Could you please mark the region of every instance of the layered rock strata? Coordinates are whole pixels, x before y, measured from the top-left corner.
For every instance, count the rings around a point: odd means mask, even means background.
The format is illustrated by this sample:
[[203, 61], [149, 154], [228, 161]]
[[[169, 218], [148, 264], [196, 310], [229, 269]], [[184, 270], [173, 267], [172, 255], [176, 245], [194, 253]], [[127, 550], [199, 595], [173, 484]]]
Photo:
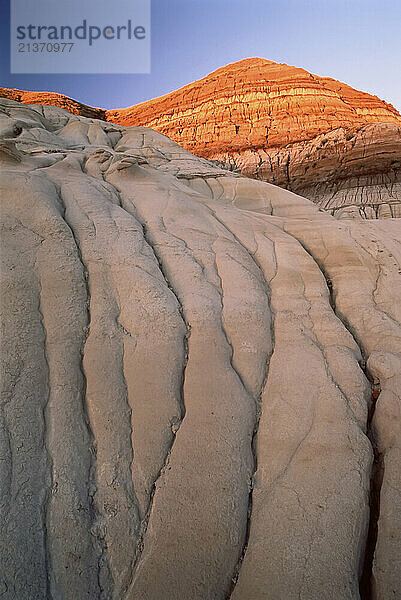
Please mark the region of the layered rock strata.
[[0, 434], [1, 479], [0, 592], [5, 600], [145, 599], [150, 600], [263, 600], [322, 600], [393, 599], [401, 595], [400, 481], [401, 299], [401, 221], [336, 220], [307, 200], [275, 186], [232, 173], [195, 156], [152, 129], [116, 125], [72, 115], [59, 108], [28, 106], [2, 99], [0, 118], [0, 179], [2, 219], [2, 382]]
[[243, 174], [261, 179], [289, 189], [310, 199], [337, 216], [368, 218], [401, 217], [401, 117], [394, 107], [374, 96], [361, 92], [333, 79], [313, 75], [302, 69], [262, 59], [248, 59], [221, 68], [204, 78], [167, 95], [129, 108], [107, 112], [107, 119], [123, 125], [146, 125], [164, 134], [197, 155], [229, 163], [240, 169]]
[[310, 199], [337, 217], [372, 218], [401, 217], [401, 115], [391, 104], [330, 78], [316, 76], [302, 69], [254, 57], [225, 66], [205, 77], [167, 95], [124, 109], [106, 110], [92, 109], [59, 94], [0, 89], [0, 95], [26, 103], [50, 104], [63, 107], [75, 114], [104, 119], [125, 126], [148, 126], [162, 133], [197, 155], [231, 165], [247, 176], [261, 179], [291, 190]]
[[28, 104], [52, 106], [62, 108], [66, 110], [72, 114], [79, 115], [86, 117], [105, 120], [106, 116], [106, 110], [99, 108], [94, 108], [63, 95], [55, 92], [39, 91], [27, 91], [16, 89], [4, 88], [0, 88], [0, 97], [10, 99], [21, 103]]

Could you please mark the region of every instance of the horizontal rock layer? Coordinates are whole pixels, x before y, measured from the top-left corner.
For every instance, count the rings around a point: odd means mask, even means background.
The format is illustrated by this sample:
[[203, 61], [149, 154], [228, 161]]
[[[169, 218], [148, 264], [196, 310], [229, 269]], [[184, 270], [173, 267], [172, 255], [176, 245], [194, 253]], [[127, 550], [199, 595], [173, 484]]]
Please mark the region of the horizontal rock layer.
[[27, 106], [5, 99], [0, 102], [0, 143], [2, 326], [2, 385], [0, 423], [0, 559], [0, 595], [7, 600], [79, 600], [90, 599], [203, 600], [271, 600], [371, 599], [392, 600], [401, 594], [398, 566], [401, 560], [400, 516], [401, 266], [401, 220], [374, 221], [336, 220], [307, 200], [269, 184], [233, 174], [189, 153], [167, 138], [147, 128], [126, 127], [74, 116], [59, 108]]
[[196, 154], [207, 157], [228, 151], [235, 152], [266, 147], [278, 147], [313, 138], [322, 133], [342, 127], [353, 129], [369, 123], [384, 122], [401, 125], [401, 117], [394, 107], [378, 98], [356, 90], [332, 79], [315, 76], [302, 69], [256, 58], [243, 60], [221, 68], [202, 79], [164, 96], [124, 109], [107, 111], [107, 119], [125, 125], [145, 125], [156, 129]]

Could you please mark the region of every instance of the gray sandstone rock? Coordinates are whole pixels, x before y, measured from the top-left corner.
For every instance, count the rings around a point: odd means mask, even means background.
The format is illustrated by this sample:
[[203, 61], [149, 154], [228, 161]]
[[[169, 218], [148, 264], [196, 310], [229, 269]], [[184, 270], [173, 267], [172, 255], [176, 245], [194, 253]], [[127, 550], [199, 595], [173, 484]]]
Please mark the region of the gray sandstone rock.
[[4, 600], [317, 600], [400, 599], [401, 529], [401, 220], [392, 218], [381, 221], [337, 220], [297, 194], [247, 178], [192, 155], [164, 136], [144, 127], [125, 127], [72, 115], [58, 108], [30, 106], [4, 99], [0, 100], [0, 126], [2, 382], [0, 424], [0, 597]]

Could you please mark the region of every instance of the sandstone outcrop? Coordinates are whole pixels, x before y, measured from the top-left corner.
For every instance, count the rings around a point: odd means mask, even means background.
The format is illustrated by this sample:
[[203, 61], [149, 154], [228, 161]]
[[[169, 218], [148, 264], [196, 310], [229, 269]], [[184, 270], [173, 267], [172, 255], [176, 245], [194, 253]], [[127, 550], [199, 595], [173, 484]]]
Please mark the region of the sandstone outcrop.
[[0, 423], [0, 594], [3, 600], [146, 600], [299, 600], [392, 600], [400, 596], [401, 528], [401, 221], [338, 220], [292, 192], [224, 170], [188, 152], [163, 135], [145, 127], [127, 127], [72, 115], [57, 107], [26, 106], [10, 100], [0, 100], [0, 125], [2, 384]]

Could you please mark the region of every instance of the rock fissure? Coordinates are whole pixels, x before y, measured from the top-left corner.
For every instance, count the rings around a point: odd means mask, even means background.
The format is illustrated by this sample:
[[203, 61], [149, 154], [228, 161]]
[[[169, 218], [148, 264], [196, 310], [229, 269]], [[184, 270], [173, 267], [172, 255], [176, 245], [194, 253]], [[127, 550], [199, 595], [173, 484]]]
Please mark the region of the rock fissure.
[[343, 315], [337, 309], [332, 282], [322, 262], [316, 258], [303, 241], [285, 228], [285, 232], [294, 237], [314, 261], [324, 277], [329, 292], [330, 302], [333, 311], [352, 336], [355, 342], [360, 349], [362, 357], [362, 361], [358, 363], [371, 386], [371, 401], [368, 407], [368, 417], [366, 425], [366, 436], [371, 446], [373, 454], [373, 460], [371, 470], [369, 505], [369, 521], [367, 538], [363, 556], [363, 569], [360, 581], [360, 588], [361, 600], [376, 600], [373, 589], [373, 565], [375, 550], [377, 542], [378, 522], [380, 514], [380, 494], [384, 473], [384, 465], [383, 454], [378, 451], [375, 436], [373, 422], [377, 401], [381, 392], [380, 384], [367, 367], [367, 357], [365, 349], [357, 337], [356, 333]]
[[47, 352], [47, 333], [44, 316], [41, 305], [42, 285], [38, 276], [39, 288], [39, 293], [38, 310], [43, 331], [44, 339], [44, 355], [47, 367], [48, 376], [47, 381], [48, 388], [47, 392], [48, 396], [42, 412], [43, 426], [44, 445], [46, 452], [49, 476], [50, 480], [47, 489], [45, 490], [42, 509], [43, 544], [44, 548], [46, 575], [46, 588], [47, 600], [53, 600], [52, 587], [51, 583], [52, 577], [52, 567], [51, 556], [49, 548], [48, 531], [48, 520], [49, 502], [53, 487], [52, 460], [51, 452], [49, 447], [48, 434], [49, 430], [48, 421], [48, 413], [50, 398], [50, 369], [49, 360]]
[[87, 323], [85, 333], [80, 350], [81, 357], [80, 366], [83, 381], [82, 400], [82, 405], [85, 424], [90, 443], [90, 466], [88, 475], [87, 488], [89, 504], [91, 512], [92, 530], [92, 534], [96, 540], [98, 547], [97, 583], [99, 591], [99, 599], [103, 600], [105, 592], [101, 578], [102, 567], [107, 569], [109, 579], [110, 575], [107, 563], [107, 553], [102, 535], [99, 530], [99, 524], [101, 520], [101, 515], [96, 504], [97, 482], [97, 464], [96, 441], [92, 428], [88, 411], [87, 402], [87, 379], [83, 363], [84, 362], [85, 346], [90, 333], [91, 319], [91, 312], [90, 307], [91, 299], [91, 295], [88, 266], [83, 256], [80, 242], [68, 217], [68, 209], [63, 199], [62, 190], [61, 186], [56, 186], [58, 190], [59, 200], [64, 209], [63, 217], [71, 232], [72, 237], [74, 241], [78, 258], [82, 266], [83, 280], [85, 284], [86, 296], [86, 321]]
[[360, 592], [361, 600], [376, 600], [377, 597], [374, 588], [374, 584], [373, 565], [378, 536], [378, 525], [380, 514], [380, 497], [384, 474], [384, 454], [377, 448], [376, 437], [373, 422], [377, 401], [381, 392], [380, 383], [374, 383], [371, 379], [372, 393], [372, 400], [368, 416], [367, 431], [367, 435], [372, 446], [374, 455], [371, 472], [370, 487], [370, 496], [369, 500], [370, 514], [368, 532], [364, 556], [363, 567], [360, 583]]

